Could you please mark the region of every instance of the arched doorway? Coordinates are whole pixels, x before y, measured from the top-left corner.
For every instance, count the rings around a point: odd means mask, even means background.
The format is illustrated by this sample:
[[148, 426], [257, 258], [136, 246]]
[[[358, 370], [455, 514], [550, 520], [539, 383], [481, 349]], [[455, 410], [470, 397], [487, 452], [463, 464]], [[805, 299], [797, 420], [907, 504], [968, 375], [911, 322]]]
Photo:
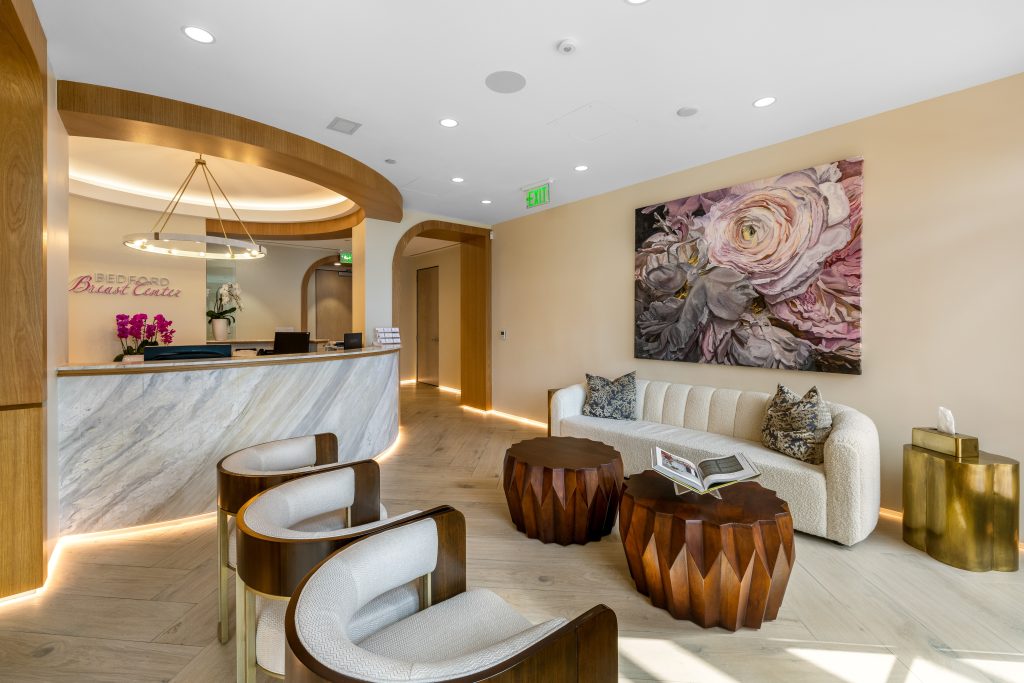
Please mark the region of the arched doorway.
[[490, 337], [491, 317], [491, 234], [489, 229], [436, 220], [429, 220], [414, 225], [401, 238], [395, 248], [392, 266], [392, 324], [398, 327], [398, 317], [402, 298], [400, 268], [402, 255], [411, 240], [418, 236], [455, 242], [459, 242], [460, 280], [461, 346], [460, 353], [461, 398], [464, 405], [484, 410], [491, 410], [491, 341]]

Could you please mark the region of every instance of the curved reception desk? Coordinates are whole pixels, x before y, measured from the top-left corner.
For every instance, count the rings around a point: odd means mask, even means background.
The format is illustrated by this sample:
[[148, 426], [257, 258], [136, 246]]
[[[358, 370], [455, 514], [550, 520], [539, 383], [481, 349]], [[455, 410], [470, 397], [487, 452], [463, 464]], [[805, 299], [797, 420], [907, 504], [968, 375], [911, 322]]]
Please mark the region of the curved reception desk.
[[261, 442], [331, 431], [339, 438], [339, 462], [373, 458], [389, 447], [398, 436], [398, 347], [346, 351], [225, 359], [69, 366], [57, 370], [60, 471], [59, 487], [61, 535], [95, 532], [170, 521], [216, 510], [216, 462], [229, 453]]

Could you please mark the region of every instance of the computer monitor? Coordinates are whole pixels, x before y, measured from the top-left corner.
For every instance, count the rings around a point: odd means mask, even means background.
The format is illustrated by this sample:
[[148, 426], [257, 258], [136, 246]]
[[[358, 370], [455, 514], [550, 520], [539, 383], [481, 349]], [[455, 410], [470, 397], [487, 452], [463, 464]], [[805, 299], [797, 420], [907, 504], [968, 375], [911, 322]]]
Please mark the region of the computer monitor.
[[231, 344], [208, 344], [206, 345], [185, 345], [151, 346], [143, 348], [144, 361], [158, 361], [221, 358], [231, 358]]
[[359, 349], [363, 347], [362, 338], [362, 333], [344, 333], [343, 342], [343, 348], [347, 350], [354, 349]]
[[309, 352], [309, 346], [310, 332], [275, 332], [273, 352], [279, 354], [305, 353]]

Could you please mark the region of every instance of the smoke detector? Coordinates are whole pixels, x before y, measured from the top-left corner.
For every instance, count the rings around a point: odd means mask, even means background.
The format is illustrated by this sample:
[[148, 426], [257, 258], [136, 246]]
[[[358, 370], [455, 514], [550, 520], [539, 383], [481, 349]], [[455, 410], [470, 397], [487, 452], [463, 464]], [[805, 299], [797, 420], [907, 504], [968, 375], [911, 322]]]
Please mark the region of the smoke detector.
[[577, 43], [575, 39], [571, 38], [566, 38], [557, 43], [556, 50], [563, 55], [570, 55], [576, 52], [577, 48]]

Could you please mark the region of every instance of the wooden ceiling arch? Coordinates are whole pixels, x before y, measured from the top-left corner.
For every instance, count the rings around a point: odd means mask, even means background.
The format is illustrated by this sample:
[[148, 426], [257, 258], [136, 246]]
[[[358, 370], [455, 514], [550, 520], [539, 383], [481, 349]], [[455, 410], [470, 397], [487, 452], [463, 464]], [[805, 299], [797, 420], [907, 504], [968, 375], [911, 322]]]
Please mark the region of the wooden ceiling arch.
[[145, 143], [211, 155], [274, 170], [312, 182], [349, 198], [365, 212], [365, 217], [397, 222], [403, 217], [402, 196], [398, 189], [382, 175], [359, 161], [327, 146], [277, 128], [225, 112], [143, 93], [72, 81], [59, 81], [57, 85], [57, 107], [69, 135]]
[[222, 230], [220, 221], [216, 219], [206, 219], [206, 235], [221, 236], [226, 232], [228, 237], [246, 239], [246, 230], [255, 240], [319, 240], [352, 238], [352, 228], [362, 223], [365, 219], [365, 213], [361, 208], [357, 208], [341, 216], [318, 221], [291, 223], [261, 223], [245, 222], [245, 231], [237, 221], [224, 221]]

